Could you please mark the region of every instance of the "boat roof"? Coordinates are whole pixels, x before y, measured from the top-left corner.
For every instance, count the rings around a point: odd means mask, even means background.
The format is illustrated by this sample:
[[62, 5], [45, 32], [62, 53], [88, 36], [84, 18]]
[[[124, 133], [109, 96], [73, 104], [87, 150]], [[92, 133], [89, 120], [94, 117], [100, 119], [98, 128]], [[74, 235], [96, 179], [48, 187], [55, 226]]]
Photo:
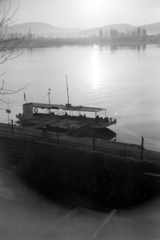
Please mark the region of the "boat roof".
[[98, 112], [106, 110], [107, 109], [92, 107], [78, 106], [74, 106], [70, 104], [68, 105], [69, 104], [64, 105], [60, 104], [53, 104], [37, 103], [27, 103], [23, 105], [31, 104], [33, 104], [31, 105], [35, 108], [47, 109], [51, 108], [49, 109], [55, 109], [60, 110], [60, 109], [64, 110], [73, 111], [77, 111], [81, 112], [79, 111], [88, 112]]

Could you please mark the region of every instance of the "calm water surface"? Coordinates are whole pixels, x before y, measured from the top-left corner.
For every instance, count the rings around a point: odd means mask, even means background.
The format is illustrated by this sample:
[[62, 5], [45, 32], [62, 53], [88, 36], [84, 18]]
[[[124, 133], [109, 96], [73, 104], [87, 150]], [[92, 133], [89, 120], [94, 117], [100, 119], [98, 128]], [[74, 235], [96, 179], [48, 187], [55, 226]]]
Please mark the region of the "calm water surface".
[[[137, 138], [139, 142], [142, 135], [147, 139], [152, 139], [154, 144], [160, 145], [160, 72], [159, 68], [160, 64], [160, 47], [152, 45], [140, 48], [130, 47], [131, 48], [124, 47], [112, 48], [108, 46], [99, 47], [101, 46], [96, 46], [82, 47], [78, 46], [70, 47], [65, 46], [57, 48], [57, 47], [28, 50], [25, 49], [20, 56], [13, 61], [9, 61], [6, 65], [1, 67], [1, 73], [8, 65], [8, 71], [1, 79], [5, 79], [5, 87], [8, 88], [16, 89], [30, 83], [25, 92], [28, 102], [37, 102], [48, 103], [48, 97], [47, 93], [49, 88], [51, 88], [51, 102], [56, 103], [65, 104], [67, 101], [66, 86], [65, 79], [67, 74], [69, 87], [70, 101], [73, 105], [80, 105], [107, 108], [109, 116], [117, 118], [117, 125], [110, 128], [118, 134], [120, 139], [130, 134], [135, 140]], [[9, 97], [9, 101], [12, 102], [10, 118], [16, 120], [15, 114], [22, 112], [22, 105], [24, 102], [23, 91]], [[8, 117], [5, 111], [1, 111], [1, 121], [6, 122]], [[4, 100], [8, 101], [8, 96], [4, 96]], [[7, 104], [1, 104], [2, 107], [6, 108]]]

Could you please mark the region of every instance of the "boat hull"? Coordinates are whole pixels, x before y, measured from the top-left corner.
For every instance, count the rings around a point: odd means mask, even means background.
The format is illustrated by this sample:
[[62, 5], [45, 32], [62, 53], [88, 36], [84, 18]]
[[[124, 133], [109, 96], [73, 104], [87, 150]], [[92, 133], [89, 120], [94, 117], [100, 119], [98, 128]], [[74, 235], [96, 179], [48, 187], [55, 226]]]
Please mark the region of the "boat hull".
[[93, 136], [96, 138], [110, 140], [112, 140], [116, 138], [116, 133], [110, 129], [108, 128], [95, 128], [97, 129], [90, 128], [89, 130], [78, 135], [76, 136], [81, 137], [86, 137], [93, 138]]

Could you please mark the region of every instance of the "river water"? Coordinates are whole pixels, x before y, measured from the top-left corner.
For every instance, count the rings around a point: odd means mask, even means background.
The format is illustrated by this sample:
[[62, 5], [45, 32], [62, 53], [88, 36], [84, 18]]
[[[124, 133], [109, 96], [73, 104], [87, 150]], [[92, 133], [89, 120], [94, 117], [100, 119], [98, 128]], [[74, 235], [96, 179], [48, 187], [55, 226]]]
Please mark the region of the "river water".
[[[64, 104], [67, 102], [66, 84], [66, 74], [68, 79], [70, 104], [75, 105], [80, 105], [107, 108], [109, 117], [113, 117], [117, 119], [117, 124], [110, 128], [118, 134], [120, 140], [125, 137], [139, 141], [142, 135], [146, 139], [150, 139], [150, 146], [157, 148], [160, 144], [160, 56], [160, 47], [155, 45], [122, 47], [99, 46], [95, 45], [93, 46], [69, 46], [31, 49], [17, 50], [21, 55], [12, 61], [8, 61], [6, 64], [1, 66], [1, 73], [7, 69], [6, 74], [0, 78], [5, 80], [5, 88], [15, 90], [29, 83], [25, 91], [27, 102], [35, 102], [48, 103], [48, 97], [47, 93], [49, 88], [51, 89], [51, 103]], [[24, 103], [24, 92], [21, 91], [16, 94], [2, 97], [3, 101], [9, 101], [11, 112], [9, 118], [16, 120], [15, 114], [22, 112], [22, 105]], [[2, 122], [8, 122], [8, 114], [2, 109], [0, 120]], [[7, 104], [1, 103], [1, 108], [7, 108]]]

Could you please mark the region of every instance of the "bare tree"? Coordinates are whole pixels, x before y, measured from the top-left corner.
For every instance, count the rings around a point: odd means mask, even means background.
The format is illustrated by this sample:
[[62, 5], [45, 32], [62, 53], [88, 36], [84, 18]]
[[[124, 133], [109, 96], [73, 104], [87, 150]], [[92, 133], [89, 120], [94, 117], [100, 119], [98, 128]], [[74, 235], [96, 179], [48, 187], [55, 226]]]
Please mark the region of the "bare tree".
[[9, 15], [9, 13], [11, 6], [11, 2], [10, 2], [6, 9], [6, 5], [4, 4], [0, 11], [0, 64], [3, 64], [5, 61], [10, 60], [18, 56], [16, 55], [13, 56], [14, 50], [17, 46], [18, 45], [23, 41], [24, 37], [24, 36], [19, 38], [15, 37], [12, 37], [12, 35], [9, 36], [7, 31], [9, 26], [14, 23], [14, 19], [13, 19], [18, 9], [19, 3], [17, 7], [11, 15]]
[[[23, 41], [26, 35], [20, 37], [14, 36], [8, 34], [8, 27], [14, 22], [14, 18], [19, 6], [19, 2], [15, 10], [11, 13], [10, 14], [11, 6], [11, 0], [8, 5], [7, 3], [7, 8], [5, 2], [4, 4], [2, 0], [1, 5], [2, 5], [0, 11], [0, 65], [4, 64], [6, 61], [15, 59], [16, 58], [21, 54], [23, 53], [21, 52], [15, 52], [15, 48]], [[25, 89], [29, 84], [26, 85], [18, 89], [14, 90], [4, 88], [4, 80], [2, 80], [2, 83], [0, 89], [0, 95], [9, 95], [14, 94]], [[6, 69], [0, 76], [1, 77], [6, 73], [7, 69]], [[4, 100], [0, 99], [1, 102], [5, 102], [6, 103]]]

